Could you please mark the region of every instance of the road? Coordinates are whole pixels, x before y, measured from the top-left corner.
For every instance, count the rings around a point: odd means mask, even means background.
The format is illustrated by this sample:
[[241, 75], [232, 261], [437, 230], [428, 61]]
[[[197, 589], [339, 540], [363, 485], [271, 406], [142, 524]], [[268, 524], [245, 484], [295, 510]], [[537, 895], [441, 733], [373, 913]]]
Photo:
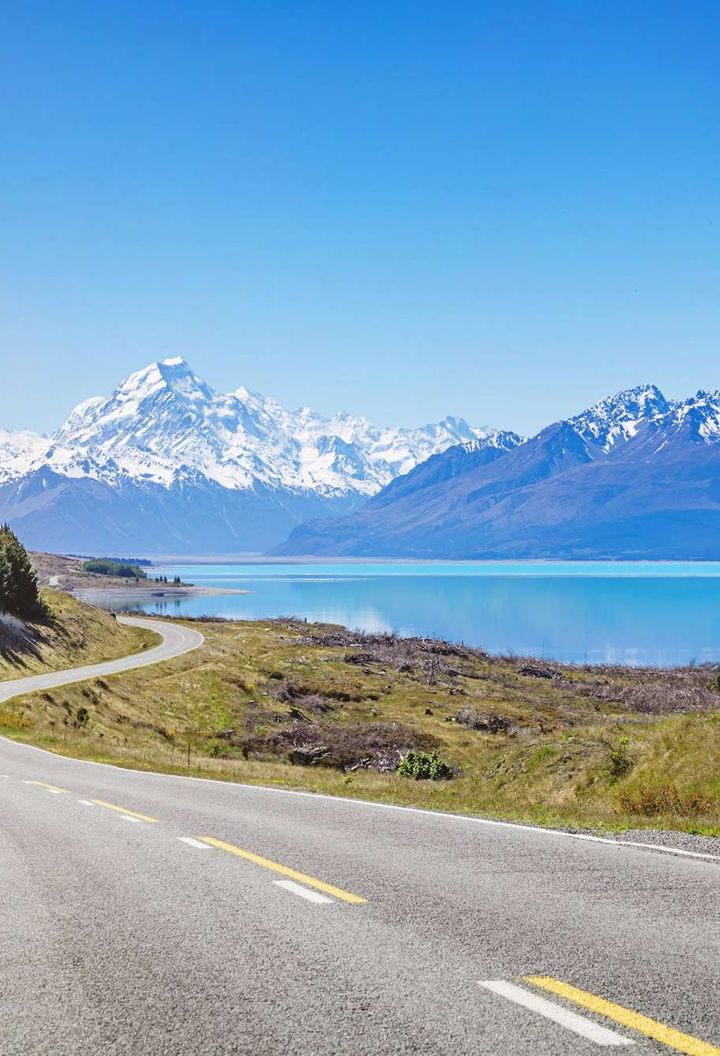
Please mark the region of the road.
[[569, 834], [280, 790], [131, 771], [66, 758], [0, 739], [0, 1052], [5, 1056], [85, 1054], [255, 1054], [428, 1054], [531, 1054], [537, 1056], [592, 1053], [615, 1047], [640, 1053], [683, 1052], [696, 1056], [720, 1055], [720, 858], [685, 856]]
[[203, 635], [196, 630], [168, 622], [137, 617], [117, 616], [118, 622], [128, 626], [140, 627], [154, 631], [162, 637], [161, 643], [145, 651], [114, 660], [83, 666], [67, 671], [53, 672], [0, 682], [0, 703], [20, 694], [50, 688], [114, 674], [154, 664], [178, 657], [201, 646], [204, 640]]

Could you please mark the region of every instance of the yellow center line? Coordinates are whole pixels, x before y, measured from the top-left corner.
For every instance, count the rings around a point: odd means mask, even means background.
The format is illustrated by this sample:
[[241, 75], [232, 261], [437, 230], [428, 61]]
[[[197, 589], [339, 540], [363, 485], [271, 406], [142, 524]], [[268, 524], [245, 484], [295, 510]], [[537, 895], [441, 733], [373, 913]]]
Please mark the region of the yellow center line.
[[26, 783], [31, 785], [35, 785], [56, 793], [68, 793], [68, 790], [63, 789], [48, 783], [42, 781], [36, 780], [31, 780]]
[[141, 814], [132, 810], [97, 799], [91, 801], [96, 805], [133, 817], [137, 818], [146, 822], [152, 823], [156, 823], [158, 819]]
[[589, 1010], [639, 1032], [687, 1056], [720, 1056], [720, 1049], [714, 1046], [636, 1012], [551, 977], [527, 976], [525, 981], [568, 1000]]
[[366, 899], [320, 880], [265, 858], [254, 853], [210, 837], [199, 837], [203, 842], [249, 861], [255, 864], [333, 896], [338, 899], [353, 904], [367, 904]]

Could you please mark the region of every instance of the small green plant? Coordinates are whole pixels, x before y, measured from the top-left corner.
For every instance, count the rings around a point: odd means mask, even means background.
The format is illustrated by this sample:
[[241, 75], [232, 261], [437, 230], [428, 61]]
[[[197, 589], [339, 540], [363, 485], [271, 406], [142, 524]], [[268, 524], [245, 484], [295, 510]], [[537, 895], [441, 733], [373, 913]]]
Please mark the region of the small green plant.
[[556, 753], [556, 749], [553, 745], [547, 744], [537, 748], [528, 759], [528, 763], [531, 765], [537, 764], [545, 760], [553, 757]]
[[398, 773], [404, 776], [412, 777], [416, 780], [444, 780], [452, 778], [453, 774], [452, 768], [438, 756], [437, 752], [417, 752], [409, 751], [402, 760], [398, 768]]
[[611, 780], [618, 780], [628, 774], [632, 768], [633, 764], [631, 759], [627, 756], [627, 747], [629, 740], [627, 736], [621, 736], [617, 745], [611, 749], [608, 764], [608, 772]]

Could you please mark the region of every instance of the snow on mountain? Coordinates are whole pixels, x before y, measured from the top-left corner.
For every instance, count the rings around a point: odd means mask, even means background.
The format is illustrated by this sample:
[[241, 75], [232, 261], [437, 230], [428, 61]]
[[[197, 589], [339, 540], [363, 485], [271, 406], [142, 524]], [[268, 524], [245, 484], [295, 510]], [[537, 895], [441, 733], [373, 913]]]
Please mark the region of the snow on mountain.
[[80, 404], [52, 437], [0, 432], [0, 520], [9, 520], [31, 547], [67, 552], [183, 554], [261, 552], [422, 556], [601, 556], [716, 557], [720, 517], [720, 392], [701, 392], [682, 402], [668, 401], [655, 386], [645, 385], [610, 396], [573, 418], [552, 424], [532, 438], [476, 428], [455, 417], [415, 429], [379, 428], [361, 417], [340, 413], [328, 419], [305, 407], [288, 411], [272, 399], [241, 388], [225, 395], [215, 392], [179, 358], [153, 363], [128, 377], [108, 397], [95, 397]]
[[720, 443], [720, 391], [711, 392], [699, 391], [695, 396], [675, 406], [671, 419], [672, 426], [678, 429], [687, 429], [694, 440], [709, 445], [714, 445]]
[[94, 397], [80, 404], [50, 440], [0, 443], [0, 480], [10, 480], [42, 465], [67, 479], [88, 478], [115, 485], [124, 481], [158, 484], [167, 488], [195, 473], [228, 489], [250, 489], [258, 485], [332, 497], [351, 494], [370, 496], [399, 474], [452, 445], [492, 435], [453, 416], [417, 429], [379, 428], [363, 418], [340, 413], [329, 420], [305, 407], [289, 412], [272, 399], [240, 388], [229, 394], [215, 393], [180, 357], [153, 363], [128, 377], [107, 397]]
[[47, 437], [28, 431], [8, 431], [0, 430], [0, 483], [17, 478], [25, 474], [42, 456], [48, 445]]
[[508, 451], [524, 443], [524, 438], [511, 431], [503, 430], [496, 430], [481, 437], [477, 437], [462, 444], [464, 450], [468, 453], [478, 453], [483, 452], [491, 448], [501, 451]]
[[604, 398], [593, 406], [569, 420], [569, 424], [590, 444], [598, 447], [604, 452], [611, 450], [617, 443], [634, 436], [642, 422], [658, 419], [673, 409], [676, 405], [667, 400], [659, 389], [653, 385], [644, 385], [620, 392], [613, 396]]

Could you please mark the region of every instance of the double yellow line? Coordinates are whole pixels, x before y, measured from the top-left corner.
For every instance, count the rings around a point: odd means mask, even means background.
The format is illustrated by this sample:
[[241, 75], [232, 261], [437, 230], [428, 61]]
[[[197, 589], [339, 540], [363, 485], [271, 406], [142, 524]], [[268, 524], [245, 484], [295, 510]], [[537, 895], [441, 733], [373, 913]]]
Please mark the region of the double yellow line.
[[527, 976], [524, 981], [556, 995], [599, 1015], [604, 1016], [626, 1027], [636, 1031], [687, 1056], [720, 1056], [720, 1048], [663, 1024], [646, 1016], [554, 978], [545, 976]]

